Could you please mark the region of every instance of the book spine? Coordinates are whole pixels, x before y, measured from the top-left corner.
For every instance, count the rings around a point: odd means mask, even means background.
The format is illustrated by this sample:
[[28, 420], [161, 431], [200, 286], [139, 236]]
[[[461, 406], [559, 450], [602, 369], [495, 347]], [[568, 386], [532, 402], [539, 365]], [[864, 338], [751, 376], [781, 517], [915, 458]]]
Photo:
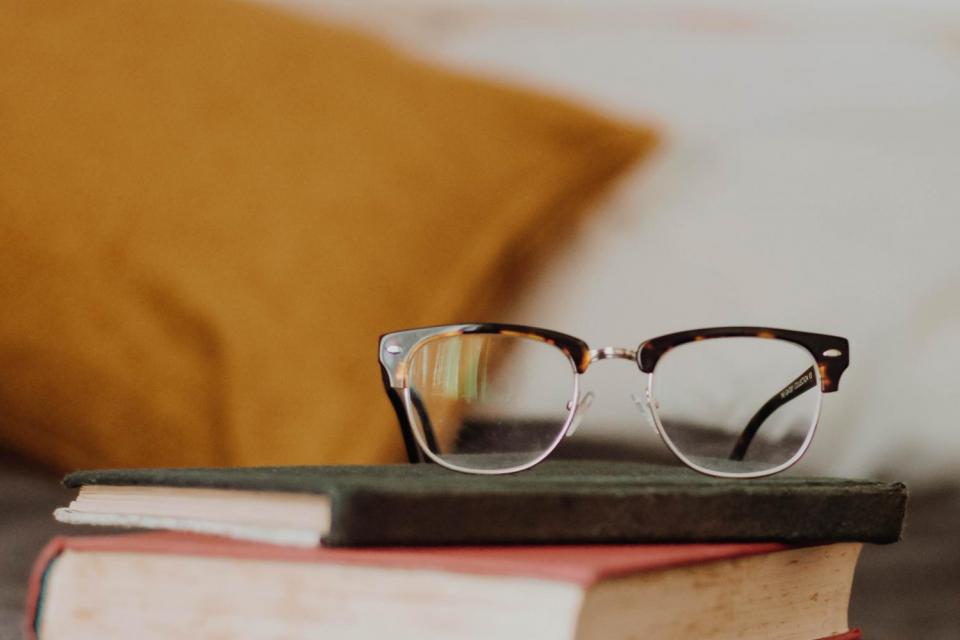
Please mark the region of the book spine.
[[514, 544], [733, 542], [773, 541], [794, 544], [838, 542], [894, 543], [900, 539], [907, 494], [901, 489], [861, 491], [829, 499], [812, 492], [768, 491], [748, 495], [713, 495], [703, 491], [675, 489], [660, 492], [640, 487], [613, 493], [545, 492], [529, 491], [504, 494], [488, 491], [453, 493], [391, 491], [383, 488], [332, 492], [331, 530], [323, 541], [326, 546], [348, 546]]
[[42, 550], [34, 562], [28, 582], [23, 630], [25, 640], [37, 640], [39, 626], [45, 576], [57, 558], [64, 550], [69, 539], [61, 536], [52, 539]]

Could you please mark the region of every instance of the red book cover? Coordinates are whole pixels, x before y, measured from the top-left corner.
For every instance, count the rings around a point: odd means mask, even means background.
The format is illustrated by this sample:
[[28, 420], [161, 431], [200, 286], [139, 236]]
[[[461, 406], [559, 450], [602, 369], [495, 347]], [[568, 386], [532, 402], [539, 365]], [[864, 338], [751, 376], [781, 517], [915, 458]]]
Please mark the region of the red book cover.
[[[523, 576], [570, 582], [587, 587], [605, 578], [779, 551], [790, 547], [776, 543], [655, 545], [577, 545], [492, 547], [346, 548], [296, 548], [198, 535], [164, 532], [95, 536], [54, 538], [37, 557], [29, 583], [26, 616], [26, 638], [35, 640], [35, 625], [45, 572], [58, 555], [67, 550], [189, 555], [278, 561], [331, 563], [385, 567], [426, 569], [474, 574]], [[829, 640], [857, 640], [861, 634], [854, 630]]]

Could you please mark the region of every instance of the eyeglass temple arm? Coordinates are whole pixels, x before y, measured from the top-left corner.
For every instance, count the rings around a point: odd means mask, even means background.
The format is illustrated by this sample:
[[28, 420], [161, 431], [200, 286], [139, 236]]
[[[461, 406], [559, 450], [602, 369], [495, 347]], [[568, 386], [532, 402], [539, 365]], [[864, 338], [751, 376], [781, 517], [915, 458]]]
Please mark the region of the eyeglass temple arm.
[[[381, 365], [382, 376], [385, 390], [397, 416], [408, 459], [411, 463], [431, 462], [429, 458], [425, 456], [418, 445], [408, 416], [403, 398], [399, 390], [392, 386], [386, 368]], [[433, 450], [437, 450], [434, 432], [421, 399], [415, 391], [411, 389], [411, 396], [415, 410], [418, 412], [428, 446]]]
[[785, 404], [805, 392], [817, 386], [817, 378], [812, 365], [768, 400], [752, 417], [742, 432], [729, 456], [730, 460], [742, 461], [745, 456], [749, 447], [762, 424], [778, 409]]

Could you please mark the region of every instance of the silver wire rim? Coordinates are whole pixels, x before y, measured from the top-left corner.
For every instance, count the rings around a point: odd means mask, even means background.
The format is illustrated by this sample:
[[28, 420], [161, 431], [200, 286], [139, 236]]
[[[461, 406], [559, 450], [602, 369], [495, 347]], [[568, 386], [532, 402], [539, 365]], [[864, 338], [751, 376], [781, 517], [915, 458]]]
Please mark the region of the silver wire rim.
[[[817, 401], [816, 410], [806, 436], [800, 447], [787, 461], [769, 469], [758, 471], [732, 472], [714, 470], [694, 462], [678, 449], [670, 438], [655, 407], [654, 384], [654, 372], [647, 374], [646, 404], [659, 437], [680, 462], [696, 472], [712, 477], [734, 479], [745, 479], [771, 476], [790, 468], [802, 458], [810, 447], [821, 417], [823, 398], [822, 381], [819, 368], [813, 357], [816, 380]], [[546, 449], [534, 459], [523, 464], [501, 469], [480, 469], [461, 466], [447, 461], [430, 450], [425, 440], [406, 379], [403, 388], [404, 408], [418, 447], [430, 460], [447, 469], [458, 472], [477, 475], [505, 475], [530, 469], [546, 459], [556, 448], [568, 433], [579, 408], [580, 396], [580, 375], [571, 357], [561, 350], [570, 363], [574, 376], [573, 394], [565, 422], [558, 434]], [[608, 348], [591, 351], [591, 362], [609, 357], [624, 358], [629, 350]], [[407, 354], [407, 361], [421, 347], [422, 342]]]
[[[580, 376], [572, 359], [566, 352], [558, 349], [568, 360], [574, 373], [573, 395], [566, 419], [558, 434], [546, 450], [533, 460], [517, 466], [501, 469], [479, 469], [460, 466], [449, 462], [431, 451], [424, 438], [419, 420], [416, 416], [416, 411], [413, 404], [410, 386], [405, 382], [403, 393], [405, 411], [416, 441], [421, 451], [431, 460], [439, 465], [451, 470], [464, 473], [479, 475], [505, 475], [530, 469], [546, 459], [555, 449], [567, 434], [577, 411], [580, 398], [580, 390], [579, 386]], [[416, 350], [412, 350], [408, 355], [409, 359]]]
[[802, 458], [810, 446], [818, 425], [821, 413], [823, 400], [822, 382], [817, 364], [814, 359], [814, 366], [817, 382], [816, 390], [818, 395], [816, 410], [810, 427], [802, 445], [794, 455], [786, 461], [777, 466], [767, 470], [742, 472], [727, 472], [709, 469], [692, 461], [676, 447], [666, 432], [657, 410], [653, 386], [655, 370], [648, 374], [648, 380], [646, 390], [646, 403], [660, 437], [671, 451], [683, 464], [704, 475], [720, 478], [737, 479], [759, 478], [774, 475], [792, 467]]

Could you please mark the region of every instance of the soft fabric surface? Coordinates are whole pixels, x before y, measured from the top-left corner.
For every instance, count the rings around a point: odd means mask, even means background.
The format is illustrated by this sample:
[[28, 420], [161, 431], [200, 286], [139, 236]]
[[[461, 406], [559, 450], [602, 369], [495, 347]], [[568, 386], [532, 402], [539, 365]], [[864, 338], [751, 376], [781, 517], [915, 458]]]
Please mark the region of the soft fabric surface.
[[651, 132], [610, 121], [559, 101], [431, 69], [362, 36], [257, 7], [217, 0], [49, 2], [22, 1], [0, 4], [0, 306], [0, 438], [25, 455], [65, 468], [86, 466], [368, 462], [396, 459], [402, 447], [376, 366], [376, 337], [383, 332], [409, 326], [497, 317], [515, 286], [545, 252], [566, 237], [592, 197], [652, 144]]
[[[838, 393], [825, 398], [821, 427], [803, 463], [807, 473], [868, 475], [892, 468], [902, 480], [960, 479], [960, 430], [956, 426], [956, 364], [960, 359], [960, 179], [960, 2], [914, 0], [906, 12], [903, 3], [848, 0], [801, 2], [674, 0], [410, 0], [401, 4], [391, 0], [264, 0], [321, 12], [336, 3], [345, 15], [415, 47], [425, 58], [589, 97], [593, 103], [629, 116], [659, 118], [670, 133], [663, 152], [593, 213], [569, 250], [528, 289], [508, 321], [562, 330], [595, 345], [636, 346], [643, 338], [696, 327], [753, 324], [835, 333], [851, 339], [851, 364]], [[628, 396], [646, 381], [626, 372], [601, 379], [599, 368], [583, 377], [583, 388], [600, 391], [580, 429], [591, 435], [602, 429], [629, 442], [648, 432]]]

